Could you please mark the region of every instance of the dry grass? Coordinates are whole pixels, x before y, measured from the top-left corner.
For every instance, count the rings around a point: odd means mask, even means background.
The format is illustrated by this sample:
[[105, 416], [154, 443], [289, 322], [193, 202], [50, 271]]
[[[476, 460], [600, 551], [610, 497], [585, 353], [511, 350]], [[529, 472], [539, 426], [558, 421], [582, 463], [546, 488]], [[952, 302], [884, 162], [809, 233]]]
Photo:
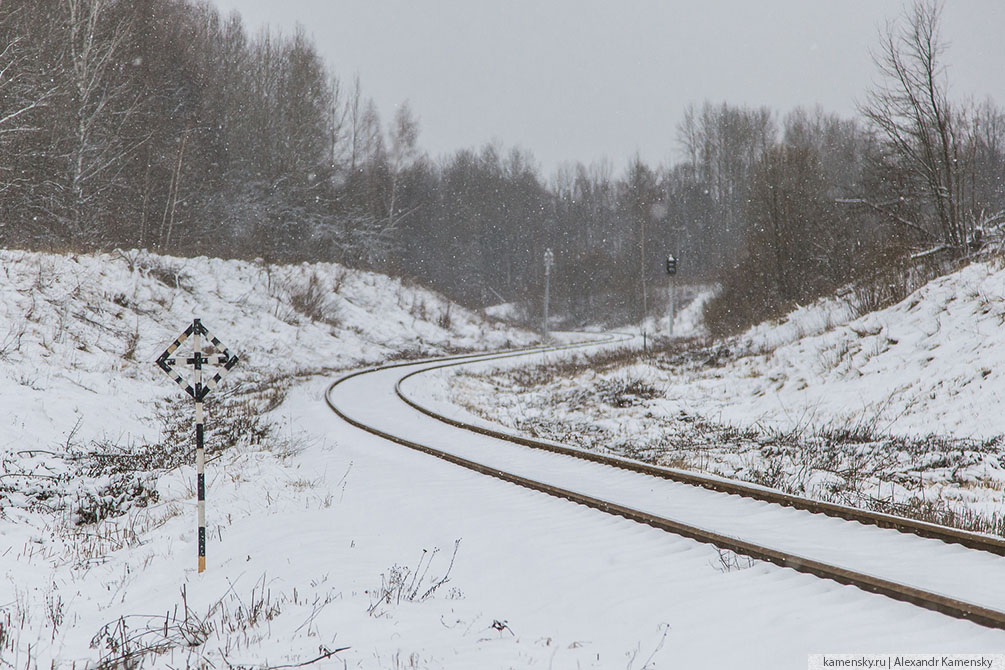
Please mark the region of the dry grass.
[[[381, 617], [390, 607], [399, 605], [403, 602], [422, 602], [430, 598], [442, 587], [449, 582], [450, 574], [454, 566], [460, 543], [459, 539], [455, 541], [452, 555], [446, 568], [442, 575], [438, 577], [430, 575], [430, 570], [439, 551], [437, 547], [430, 551], [423, 549], [415, 568], [396, 564], [380, 575], [381, 583], [377, 588], [367, 591], [371, 601], [367, 612], [372, 616]], [[461, 595], [455, 589], [450, 595], [455, 598]]]
[[[932, 481], [950, 489], [969, 491], [973, 496], [1001, 500], [1003, 481], [979, 481], [966, 474], [1005, 455], [1002, 436], [981, 441], [937, 435], [906, 437], [887, 434], [881, 429], [880, 412], [829, 425], [813, 425], [812, 416], [785, 432], [765, 425], [741, 426], [715, 421], [700, 415], [681, 412], [673, 416], [661, 416], [645, 409], [648, 402], [663, 395], [658, 386], [638, 372], [603, 375], [603, 369], [618, 369], [627, 362], [638, 363], [638, 352], [620, 351], [595, 359], [599, 369], [593, 374], [589, 359], [473, 376], [465, 384], [483, 384], [497, 402], [486, 408], [459, 396], [454, 401], [489, 420], [500, 422], [531, 436], [668, 467], [703, 471], [754, 483], [790, 493], [868, 509], [880, 510], [964, 529], [1001, 535], [1005, 534], [1003, 516], [936, 495]], [[653, 365], [716, 365], [722, 358], [715, 349], [705, 349], [656, 357]], [[630, 421], [645, 421], [645, 432], [623, 431], [619, 426]], [[896, 491], [896, 497], [880, 497], [878, 491]], [[484, 395], [476, 390], [471, 397]]]

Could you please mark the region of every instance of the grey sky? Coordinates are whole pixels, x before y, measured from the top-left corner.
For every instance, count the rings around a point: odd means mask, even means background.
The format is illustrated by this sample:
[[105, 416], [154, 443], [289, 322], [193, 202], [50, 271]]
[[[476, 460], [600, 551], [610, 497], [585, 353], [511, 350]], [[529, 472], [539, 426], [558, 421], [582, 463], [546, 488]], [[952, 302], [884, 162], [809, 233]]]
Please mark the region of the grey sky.
[[[407, 98], [421, 123], [420, 145], [434, 157], [493, 140], [531, 150], [548, 176], [562, 160], [594, 161], [606, 156], [619, 171], [636, 151], [653, 164], [676, 157], [676, 126], [686, 105], [707, 100], [769, 106], [778, 111], [818, 103], [828, 110], [851, 115], [876, 73], [867, 51], [877, 43], [878, 28], [900, 13], [901, 0], [647, 0], [213, 0], [223, 11], [238, 9], [250, 31], [266, 24], [289, 31], [297, 22], [303, 24], [335, 71], [346, 80], [359, 73], [365, 94], [375, 99], [384, 119], [390, 118], [396, 105]], [[943, 23], [955, 94], [1005, 101], [1005, 0], [948, 0]]]

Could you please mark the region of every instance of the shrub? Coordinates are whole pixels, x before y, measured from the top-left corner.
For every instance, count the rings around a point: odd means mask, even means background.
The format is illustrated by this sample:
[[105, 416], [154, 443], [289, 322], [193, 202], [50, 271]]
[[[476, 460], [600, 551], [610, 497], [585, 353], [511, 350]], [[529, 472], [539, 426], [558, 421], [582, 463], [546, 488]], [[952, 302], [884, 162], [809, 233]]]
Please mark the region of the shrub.
[[143, 273], [170, 288], [179, 289], [191, 293], [195, 291], [195, 279], [182, 268], [162, 258], [148, 256], [137, 260], [135, 264]]
[[601, 381], [597, 386], [597, 393], [602, 401], [614, 407], [624, 408], [638, 405], [645, 401], [660, 397], [664, 394], [649, 382], [639, 377], [624, 376]]
[[287, 286], [287, 294], [290, 307], [296, 312], [315, 322], [324, 323], [334, 327], [339, 326], [338, 306], [330, 296], [334, 294], [334, 290], [330, 292], [316, 274], [312, 274], [305, 285], [291, 284]]

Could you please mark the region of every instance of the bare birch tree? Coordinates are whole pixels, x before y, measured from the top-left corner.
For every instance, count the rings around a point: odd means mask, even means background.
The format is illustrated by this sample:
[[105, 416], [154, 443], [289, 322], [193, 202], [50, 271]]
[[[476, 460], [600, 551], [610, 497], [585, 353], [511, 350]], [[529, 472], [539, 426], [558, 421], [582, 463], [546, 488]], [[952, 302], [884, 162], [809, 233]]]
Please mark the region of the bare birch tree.
[[133, 136], [125, 130], [142, 105], [142, 98], [131, 86], [117, 59], [129, 31], [128, 21], [113, 16], [114, 0], [65, 0], [67, 40], [67, 59], [63, 93], [66, 97], [69, 114], [65, 158], [67, 165], [65, 207], [62, 217], [65, 238], [89, 244], [97, 244], [99, 232], [99, 220], [107, 215], [112, 192], [123, 185], [119, 179], [130, 155], [144, 140]]
[[386, 233], [391, 235], [402, 219], [411, 211], [401, 211], [398, 199], [404, 172], [418, 157], [418, 144], [419, 124], [406, 100], [398, 108], [388, 132], [389, 137], [387, 157], [387, 166], [389, 185], [387, 203]]
[[40, 55], [24, 35], [19, 35], [14, 22], [14, 13], [0, 13], [0, 139], [5, 139], [12, 134], [38, 131], [38, 127], [30, 118], [31, 112], [46, 106], [58, 89], [51, 81], [42, 81], [46, 74], [44, 66], [39, 66]]

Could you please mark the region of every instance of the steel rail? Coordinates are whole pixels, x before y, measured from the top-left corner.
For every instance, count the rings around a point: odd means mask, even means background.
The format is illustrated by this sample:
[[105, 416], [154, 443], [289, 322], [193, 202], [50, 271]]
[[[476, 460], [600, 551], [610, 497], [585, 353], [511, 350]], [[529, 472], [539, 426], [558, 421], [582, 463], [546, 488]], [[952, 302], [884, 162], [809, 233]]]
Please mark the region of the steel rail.
[[755, 485], [671, 468], [656, 466], [625, 458], [597, 453], [513, 434], [465, 422], [440, 414], [409, 397], [402, 391], [401, 386], [407, 379], [428, 372], [469, 363], [465, 361], [445, 363], [418, 370], [402, 377], [396, 384], [395, 391], [400, 399], [414, 409], [443, 423], [472, 432], [533, 448], [543, 450], [723, 493], [731, 494], [802, 510], [925, 537], [1005, 556], [1005, 539], [908, 518], [802, 497]]
[[[778, 565], [847, 585], [991, 628], [1005, 629], [1005, 613], [968, 602], [814, 560], [659, 516], [511, 473], [397, 436], [352, 418], [335, 405], [331, 398], [332, 391], [346, 381], [373, 372], [417, 364], [413, 361], [374, 367], [350, 373], [336, 379], [326, 390], [325, 401], [334, 413], [351, 425], [376, 436], [467, 469], [533, 490], [557, 497], [677, 535]], [[473, 359], [466, 363], [513, 357], [533, 353], [587, 346], [592, 343], [578, 343], [554, 348], [540, 347], [522, 351], [511, 351], [497, 355], [469, 355], [441, 359], [455, 362], [433, 366], [429, 370], [460, 363], [457, 358]], [[399, 390], [403, 380], [426, 369], [404, 375], [396, 384], [396, 392], [401, 399], [420, 412], [460, 428], [470, 429], [447, 417], [440, 417], [408, 401]], [[476, 433], [528, 446], [522, 441], [504, 433], [485, 432], [479, 427], [472, 427]], [[596, 455], [540, 442], [550, 450], [578, 457], [582, 454]], [[644, 468], [653, 467], [619, 459], [617, 464], [601, 459], [587, 458], [610, 466], [638, 465]], [[650, 474], [631, 467], [635, 471]]]

